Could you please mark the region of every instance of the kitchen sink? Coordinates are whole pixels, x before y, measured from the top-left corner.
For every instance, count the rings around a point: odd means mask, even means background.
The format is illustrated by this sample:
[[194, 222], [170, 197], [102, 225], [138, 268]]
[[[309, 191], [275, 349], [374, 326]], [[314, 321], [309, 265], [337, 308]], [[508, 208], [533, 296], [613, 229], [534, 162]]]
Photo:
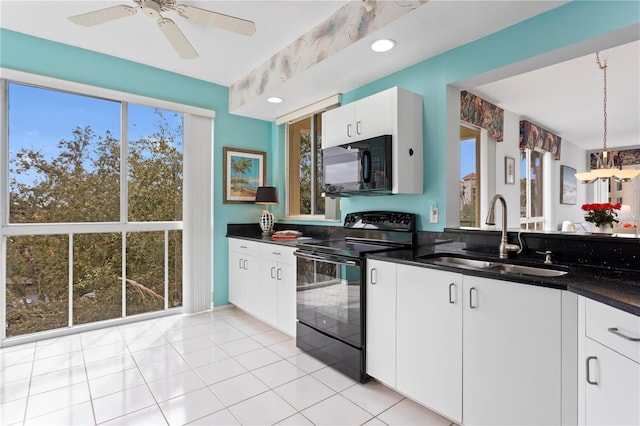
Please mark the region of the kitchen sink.
[[553, 269], [533, 267], [509, 264], [499, 263], [493, 266], [492, 269], [500, 271], [501, 273], [510, 274], [517, 274], [537, 276], [544, 277], [556, 277], [565, 275], [568, 272]]
[[485, 269], [496, 265], [492, 262], [485, 261], [449, 256], [437, 256], [435, 257], [427, 256], [422, 258], [432, 262], [441, 264], [474, 268]]
[[427, 255], [420, 258], [431, 263], [449, 266], [462, 267], [460, 268], [475, 269], [494, 271], [502, 274], [525, 275], [543, 277], [558, 277], [567, 274], [567, 271], [563, 271], [549, 268], [525, 266], [499, 262], [486, 261], [446, 255], [441, 256]]

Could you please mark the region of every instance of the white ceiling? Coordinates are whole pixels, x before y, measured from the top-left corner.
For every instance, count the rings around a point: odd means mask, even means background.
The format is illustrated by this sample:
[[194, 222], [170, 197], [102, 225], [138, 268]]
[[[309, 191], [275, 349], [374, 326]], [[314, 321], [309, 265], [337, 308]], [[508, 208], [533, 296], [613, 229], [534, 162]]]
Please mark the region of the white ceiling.
[[[177, 23], [201, 56], [194, 60], [180, 60], [158, 29], [154, 21], [140, 14], [90, 28], [74, 25], [66, 17], [119, 4], [135, 4], [126, 0], [106, 1], [102, 0], [60, 1], [0, 0], [0, 27], [119, 57], [226, 86], [236, 82], [274, 54], [327, 18], [344, 5], [345, 1], [321, 0], [298, 0], [278, 1], [266, 0], [202, 1], [186, 0], [178, 2], [254, 21], [257, 29], [252, 38], [188, 21], [171, 12], [164, 14]], [[244, 116], [270, 120], [336, 93], [349, 91], [381, 77], [559, 6], [567, 1], [462, 1], [432, 0], [320, 63], [298, 77], [283, 83], [233, 112]], [[583, 46], [585, 58], [488, 84], [492, 80], [461, 82], [465, 89], [484, 96], [506, 109], [522, 115], [571, 141], [593, 150], [601, 145], [602, 125], [602, 90], [601, 73], [595, 64], [592, 46]], [[618, 53], [614, 49], [601, 52], [609, 62], [609, 146], [638, 145], [640, 108], [639, 99], [638, 42]], [[381, 36], [392, 37], [397, 43], [397, 48], [387, 54], [375, 54], [369, 50], [370, 41]], [[577, 56], [579, 49], [541, 62], [547, 65]], [[265, 103], [266, 96], [282, 96], [286, 101], [276, 106]], [[624, 143], [616, 143], [619, 126], [624, 128]], [[636, 29], [630, 39], [638, 41], [640, 32]], [[511, 69], [500, 76], [515, 75]], [[612, 47], [610, 41], [599, 46]]]

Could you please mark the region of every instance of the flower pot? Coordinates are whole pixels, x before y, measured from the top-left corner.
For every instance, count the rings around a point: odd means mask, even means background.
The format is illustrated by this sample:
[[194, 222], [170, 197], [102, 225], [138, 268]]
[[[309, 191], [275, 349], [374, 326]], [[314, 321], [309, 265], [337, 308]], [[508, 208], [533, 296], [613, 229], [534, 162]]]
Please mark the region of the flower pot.
[[598, 226], [594, 226], [594, 233], [608, 234], [612, 234], [613, 232], [613, 228], [612, 224], [602, 224]]

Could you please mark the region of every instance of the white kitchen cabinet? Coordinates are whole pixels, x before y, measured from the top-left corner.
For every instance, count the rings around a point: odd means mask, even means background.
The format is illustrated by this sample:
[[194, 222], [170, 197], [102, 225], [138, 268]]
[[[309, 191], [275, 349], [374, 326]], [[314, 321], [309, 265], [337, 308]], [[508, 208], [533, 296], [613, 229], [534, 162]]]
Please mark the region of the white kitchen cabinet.
[[394, 87], [323, 113], [322, 122], [322, 148], [345, 144], [388, 134], [392, 136], [392, 193], [422, 194], [423, 190], [423, 120], [422, 96], [399, 87]]
[[460, 423], [462, 419], [462, 387], [463, 383], [462, 346], [462, 274], [405, 265], [397, 265], [397, 390], [409, 396], [416, 401]]
[[280, 263], [276, 272], [278, 287], [278, 307], [277, 324], [278, 328], [292, 337], [296, 337], [296, 268], [295, 264], [288, 264]]
[[562, 308], [561, 291], [547, 288], [464, 275], [463, 281], [463, 424], [468, 425], [560, 424], [562, 420]]
[[579, 303], [580, 308], [579, 323], [579, 338], [580, 354], [578, 390], [579, 394], [579, 425], [640, 425], [640, 341], [634, 340], [640, 338], [640, 318], [607, 305], [581, 297]]
[[394, 100], [392, 91], [387, 90], [375, 94], [361, 100], [328, 111], [323, 114], [323, 134], [322, 147], [325, 148], [387, 134], [393, 134], [393, 122], [392, 117]]
[[235, 305], [247, 311], [252, 311], [249, 307], [253, 305], [252, 289], [250, 287], [256, 283], [258, 261], [259, 247], [258, 243], [250, 241], [238, 239], [229, 239], [229, 301]]
[[289, 247], [273, 244], [256, 242], [248, 240], [229, 238], [229, 301], [244, 311], [294, 337], [296, 317], [295, 294], [296, 288], [294, 247]]
[[465, 275], [459, 273], [368, 259], [367, 264], [367, 373], [416, 401], [458, 423], [466, 425], [575, 424], [577, 411], [575, 396], [577, 345], [576, 325], [577, 297], [561, 290]]
[[296, 263], [294, 254], [295, 248], [272, 244], [260, 243], [260, 256], [263, 261], [262, 276], [268, 278], [262, 288], [262, 304], [261, 317], [268, 323], [277, 327], [291, 336], [295, 336], [296, 306], [295, 294], [296, 290]]
[[366, 270], [367, 277], [366, 300], [366, 368], [367, 374], [392, 387], [396, 386], [396, 263], [368, 259]]

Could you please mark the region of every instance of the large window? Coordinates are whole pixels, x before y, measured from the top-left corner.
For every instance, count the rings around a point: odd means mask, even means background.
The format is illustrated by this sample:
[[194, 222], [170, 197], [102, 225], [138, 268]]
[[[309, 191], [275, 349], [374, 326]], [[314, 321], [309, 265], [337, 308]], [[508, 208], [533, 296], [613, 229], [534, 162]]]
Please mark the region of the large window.
[[9, 337], [167, 309], [182, 305], [183, 113], [9, 82], [6, 103], [8, 131], [7, 149], [1, 157], [7, 172], [0, 181], [9, 204], [2, 218], [6, 273], [4, 278], [6, 302], [4, 335]]
[[321, 148], [321, 114], [316, 114], [292, 123], [288, 124], [288, 216], [311, 215], [325, 215], [325, 200], [322, 196], [321, 183], [322, 179]]
[[530, 149], [522, 149], [520, 156], [521, 167], [520, 186], [520, 221], [522, 229], [537, 230], [544, 230], [543, 204], [544, 189], [543, 176], [544, 152]]

